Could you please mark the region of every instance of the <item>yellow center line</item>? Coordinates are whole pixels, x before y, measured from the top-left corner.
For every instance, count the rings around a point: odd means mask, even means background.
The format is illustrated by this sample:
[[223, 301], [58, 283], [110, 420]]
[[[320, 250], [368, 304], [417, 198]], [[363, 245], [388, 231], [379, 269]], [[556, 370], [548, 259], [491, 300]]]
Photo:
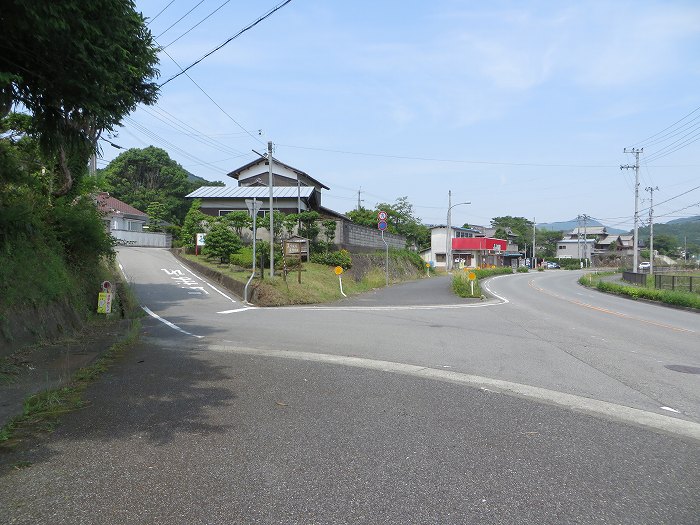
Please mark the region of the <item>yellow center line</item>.
[[576, 305], [608, 314], [627, 319], [638, 321], [647, 324], [680, 332], [695, 333], [695, 331], [649, 320], [629, 315], [619, 312], [596, 306], [573, 299], [567, 298], [542, 288], [534, 284], [534, 280], [530, 280], [528, 284], [532, 288], [542, 293]]

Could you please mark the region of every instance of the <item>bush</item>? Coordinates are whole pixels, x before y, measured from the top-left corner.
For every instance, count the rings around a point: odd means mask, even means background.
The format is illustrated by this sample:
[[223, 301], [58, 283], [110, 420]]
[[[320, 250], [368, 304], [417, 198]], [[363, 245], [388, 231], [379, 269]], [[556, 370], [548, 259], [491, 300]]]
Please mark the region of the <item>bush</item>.
[[529, 269], [527, 267], [523, 266], [519, 266], [516, 271], [519, 273], [528, 273], [529, 271]]
[[425, 267], [425, 262], [420, 256], [417, 252], [411, 250], [405, 249], [389, 249], [389, 256], [393, 259], [404, 259], [410, 262], [414, 266], [418, 269], [422, 271]]
[[[604, 281], [599, 281], [594, 285], [599, 291], [621, 295], [625, 295], [634, 299], [642, 299], [660, 302], [676, 306], [700, 309], [700, 296], [691, 292], [674, 291], [623, 285]], [[579, 280], [579, 283], [588, 286], [592, 284], [586, 276], [582, 276]]]
[[341, 251], [336, 251], [324, 253], [318, 253], [314, 254], [310, 257], [311, 262], [332, 266], [340, 266], [346, 270], [352, 267], [352, 263], [351, 256], [347, 250], [339, 250]]
[[228, 225], [222, 222], [217, 222], [212, 225], [206, 237], [206, 242], [202, 253], [209, 258], [218, 258], [222, 264], [227, 262], [232, 254], [238, 251], [241, 247], [241, 239], [232, 231]]
[[252, 268], [253, 264], [253, 252], [252, 247], [241, 247], [237, 252], [230, 255], [229, 260], [230, 264], [244, 268]]

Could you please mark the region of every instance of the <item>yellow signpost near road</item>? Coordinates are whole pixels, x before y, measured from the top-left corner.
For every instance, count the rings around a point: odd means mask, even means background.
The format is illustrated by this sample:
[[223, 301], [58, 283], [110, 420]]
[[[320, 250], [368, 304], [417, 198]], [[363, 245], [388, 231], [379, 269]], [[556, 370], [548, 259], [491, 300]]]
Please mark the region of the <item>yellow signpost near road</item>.
[[343, 297], [347, 297], [343, 290], [342, 285], [342, 279], [341, 275], [344, 271], [342, 267], [340, 266], [336, 266], [334, 270], [335, 274], [338, 275], [339, 281], [340, 291], [343, 296]]
[[468, 278], [470, 282], [471, 292], [472, 297], [474, 294], [474, 282], [476, 278], [476, 274], [474, 272], [470, 272], [468, 275]]

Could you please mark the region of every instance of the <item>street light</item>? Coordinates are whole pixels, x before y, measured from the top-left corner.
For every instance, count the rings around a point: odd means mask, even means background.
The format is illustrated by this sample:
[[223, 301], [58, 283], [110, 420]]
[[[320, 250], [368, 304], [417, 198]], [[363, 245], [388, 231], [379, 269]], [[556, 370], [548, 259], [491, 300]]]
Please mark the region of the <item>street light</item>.
[[472, 202], [463, 202], [452, 205], [448, 208], [447, 212], [446, 245], [446, 270], [451, 269], [451, 210], [455, 207], [461, 205], [470, 205]]

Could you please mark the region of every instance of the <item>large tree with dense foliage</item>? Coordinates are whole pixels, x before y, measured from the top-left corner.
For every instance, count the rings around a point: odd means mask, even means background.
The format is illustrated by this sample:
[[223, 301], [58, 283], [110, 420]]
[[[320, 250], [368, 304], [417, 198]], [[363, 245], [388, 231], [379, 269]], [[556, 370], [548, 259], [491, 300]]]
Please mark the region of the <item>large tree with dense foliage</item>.
[[141, 210], [145, 210], [154, 201], [160, 202], [165, 207], [165, 220], [178, 223], [182, 222], [190, 204], [184, 198], [188, 193], [201, 186], [202, 182], [189, 180], [187, 171], [175, 161], [171, 159], [165, 150], [150, 146], [144, 149], [132, 148], [122, 153], [117, 157], [100, 173], [101, 185], [115, 197]]
[[533, 231], [533, 222], [523, 217], [503, 216], [499, 217], [496, 217], [491, 220], [491, 226], [499, 230], [501, 235], [507, 232], [507, 230], [511, 230], [516, 237], [515, 242], [520, 246], [524, 246], [525, 243], [531, 242]]
[[46, 169], [55, 175], [55, 183], [51, 190], [54, 195], [65, 195], [74, 190], [74, 183], [86, 172], [87, 159], [97, 148], [97, 139], [102, 131], [111, 130], [140, 103], [153, 104], [157, 99], [158, 87], [154, 80], [157, 76], [157, 48], [141, 14], [136, 11], [133, 2], [126, 0], [65, 0], [58, 2], [51, 0], [7, 0], [0, 10], [0, 87], [0, 116], [7, 114], [15, 104], [25, 108], [33, 115], [33, 125], [42, 151], [55, 162]]

